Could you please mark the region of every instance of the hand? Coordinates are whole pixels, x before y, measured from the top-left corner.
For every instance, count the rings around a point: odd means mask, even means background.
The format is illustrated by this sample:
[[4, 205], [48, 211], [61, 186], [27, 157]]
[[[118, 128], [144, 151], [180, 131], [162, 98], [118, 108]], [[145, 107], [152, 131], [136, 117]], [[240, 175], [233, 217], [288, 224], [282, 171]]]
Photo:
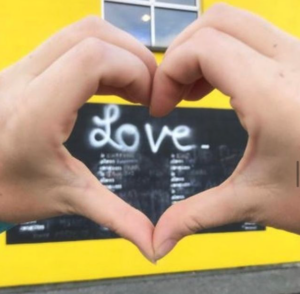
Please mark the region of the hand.
[[168, 50], [162, 63], [155, 75], [151, 106], [151, 113], [156, 116], [163, 116], [170, 112], [181, 99], [193, 100], [200, 99], [214, 89], [218, 89], [226, 95], [231, 97], [230, 101], [249, 137], [248, 143], [243, 157], [231, 177], [219, 186], [192, 197], [169, 208], [159, 221], [154, 234], [154, 247], [156, 259], [161, 258], [169, 252], [181, 238], [196, 231], [236, 222], [253, 222], [293, 232], [300, 233], [300, 190], [296, 183], [296, 163], [300, 158], [300, 42], [261, 19], [245, 11], [222, 4], [215, 6], [189, 27], [178, 37]]
[[0, 221], [18, 223], [68, 214], [79, 214], [111, 229], [135, 243], [149, 260], [153, 258], [152, 239], [153, 226], [149, 219], [140, 212], [127, 204], [104, 187], [99, 182], [82, 163], [71, 156], [63, 145], [68, 138], [74, 126], [78, 110], [93, 94], [116, 94], [130, 101], [148, 105], [153, 77], [156, 67], [152, 53], [130, 36], [96, 17], [89, 17], [63, 30], [54, 36], [32, 53], [16, 64], [0, 73]]

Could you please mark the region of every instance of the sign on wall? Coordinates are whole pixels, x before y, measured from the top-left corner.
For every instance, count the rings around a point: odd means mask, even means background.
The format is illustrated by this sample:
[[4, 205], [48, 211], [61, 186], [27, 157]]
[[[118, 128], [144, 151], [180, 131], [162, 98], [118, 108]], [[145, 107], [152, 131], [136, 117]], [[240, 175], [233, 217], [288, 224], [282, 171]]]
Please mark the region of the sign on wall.
[[[74, 130], [66, 145], [70, 152], [77, 158], [84, 162], [92, 172], [105, 186], [127, 202], [143, 212], [155, 223], [168, 207], [197, 193], [218, 185], [231, 175], [242, 156], [247, 142], [247, 135], [240, 125], [235, 113], [229, 110], [178, 108], [166, 118], [154, 119], [149, 116], [147, 108], [130, 106], [95, 104], [86, 104], [81, 110]], [[67, 216], [23, 224], [12, 229], [7, 235], [7, 244], [50, 242], [114, 238], [118, 236], [106, 228], [98, 225], [87, 219], [77, 216]], [[238, 223], [214, 229], [206, 232], [228, 232], [261, 230], [263, 228], [251, 223]]]

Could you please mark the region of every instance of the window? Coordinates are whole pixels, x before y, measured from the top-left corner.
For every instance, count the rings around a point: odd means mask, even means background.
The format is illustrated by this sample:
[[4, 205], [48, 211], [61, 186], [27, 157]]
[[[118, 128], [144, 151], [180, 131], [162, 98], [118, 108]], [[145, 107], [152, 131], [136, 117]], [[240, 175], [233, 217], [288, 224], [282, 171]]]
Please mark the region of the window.
[[197, 19], [199, 10], [199, 0], [104, 0], [103, 17], [114, 25], [126, 31], [138, 39], [147, 46], [153, 48], [166, 48], [181, 31], [190, 24]]

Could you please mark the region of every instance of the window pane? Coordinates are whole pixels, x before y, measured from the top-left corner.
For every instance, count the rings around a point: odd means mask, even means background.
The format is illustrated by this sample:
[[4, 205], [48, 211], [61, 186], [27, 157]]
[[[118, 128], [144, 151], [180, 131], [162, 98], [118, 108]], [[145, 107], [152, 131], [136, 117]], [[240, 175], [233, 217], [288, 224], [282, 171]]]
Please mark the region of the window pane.
[[150, 8], [142, 6], [105, 2], [105, 19], [114, 25], [127, 32], [131, 34], [142, 42], [146, 45], [151, 45], [151, 35], [150, 31], [151, 25]]
[[168, 3], [175, 4], [187, 5], [191, 5], [196, 6], [196, 0], [156, 0], [156, 2]]
[[155, 12], [156, 38], [156, 46], [161, 47], [167, 47], [180, 32], [186, 27], [190, 24], [197, 19], [197, 12], [184, 11], [176, 10], [156, 8]]

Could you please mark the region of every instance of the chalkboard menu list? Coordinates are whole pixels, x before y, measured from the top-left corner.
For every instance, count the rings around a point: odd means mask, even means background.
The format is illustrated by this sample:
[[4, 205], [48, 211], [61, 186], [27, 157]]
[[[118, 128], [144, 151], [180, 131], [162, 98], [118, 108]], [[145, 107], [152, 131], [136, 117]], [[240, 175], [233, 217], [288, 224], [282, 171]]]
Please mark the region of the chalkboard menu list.
[[[155, 224], [166, 209], [180, 201], [220, 184], [231, 175], [242, 156], [247, 142], [247, 135], [240, 125], [234, 112], [230, 110], [202, 109], [194, 108], [178, 108], [165, 118], [155, 119], [149, 116], [147, 108], [142, 107], [98, 104], [86, 104], [80, 111], [74, 130], [66, 145], [72, 155], [84, 162], [101, 183], [125, 201], [146, 214]], [[118, 238], [116, 234], [104, 227], [80, 216], [64, 216], [46, 220], [27, 223], [17, 226], [7, 233], [7, 244], [68, 241], [97, 239]], [[201, 233], [215, 232], [220, 233], [243, 231], [263, 230], [264, 228], [252, 223], [240, 223], [212, 229]]]

